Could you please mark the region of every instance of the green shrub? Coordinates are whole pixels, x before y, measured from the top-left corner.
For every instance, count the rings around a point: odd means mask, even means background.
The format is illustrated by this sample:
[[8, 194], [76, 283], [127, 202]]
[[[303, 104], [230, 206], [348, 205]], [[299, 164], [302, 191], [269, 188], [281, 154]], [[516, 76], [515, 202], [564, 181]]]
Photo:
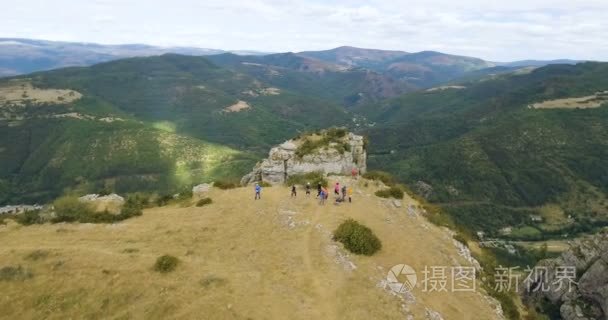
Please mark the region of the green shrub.
[[272, 184], [269, 183], [264, 181], [260, 181], [262, 182], [258, 182], [260, 186], [265, 188], [270, 187], [272, 187]]
[[67, 222], [94, 223], [113, 223], [125, 220], [132, 217], [139, 216], [142, 214], [143, 203], [147, 203], [147, 199], [137, 195], [130, 195], [127, 198], [122, 208], [120, 213], [116, 215], [111, 213], [106, 210], [102, 212], [97, 212], [88, 204], [80, 201], [74, 197], [61, 197], [54, 202], [56, 216], [52, 219], [52, 223]]
[[113, 191], [110, 187], [106, 186], [102, 187], [97, 193], [98, 194], [101, 196], [105, 196], [109, 195], [113, 193]]
[[355, 254], [372, 255], [381, 249], [382, 245], [380, 240], [373, 234], [372, 230], [352, 219], [349, 219], [345, 221], [334, 231], [333, 236], [334, 241], [342, 242], [346, 249]]
[[456, 233], [453, 237], [453, 239], [465, 245], [466, 246], [468, 246], [468, 241], [462, 234]]
[[53, 222], [91, 222], [90, 219], [94, 219], [93, 216], [95, 213], [89, 204], [80, 201], [75, 197], [66, 196], [59, 198], [52, 203], [55, 209], [56, 216], [53, 220]]
[[142, 198], [140, 195], [137, 194], [128, 196], [122, 208], [120, 214], [116, 218], [117, 221], [128, 219], [128, 218], [142, 215], [142, 210], [144, 206], [148, 202], [147, 198]]
[[33, 273], [27, 269], [20, 266], [15, 267], [11, 266], [7, 266], [0, 269], [0, 281], [21, 281], [29, 279], [33, 277]]
[[379, 181], [383, 182], [386, 186], [391, 186], [395, 184], [395, 180], [393, 176], [389, 173], [382, 171], [370, 171], [364, 174], [363, 173], [363, 178], [371, 180]]
[[14, 216], [16, 222], [17, 222], [23, 225], [43, 224], [45, 222], [44, 220], [40, 215], [41, 211], [39, 210], [33, 210], [31, 211], [27, 211], [21, 214], [19, 214]]
[[192, 198], [193, 196], [192, 188], [190, 187], [186, 188], [184, 188], [178, 192], [178, 200], [188, 200]]
[[166, 205], [170, 203], [173, 199], [173, 196], [171, 195], [162, 195], [157, 198], [156, 201], [157, 206], [161, 207]]
[[303, 142], [299, 145], [295, 152], [296, 156], [300, 158], [306, 155], [311, 154], [315, 151], [323, 147], [328, 147], [330, 144], [335, 143], [334, 147], [338, 152], [343, 153], [351, 150], [351, 146], [343, 140], [348, 132], [348, 130], [344, 128], [331, 128], [329, 129], [320, 131], [315, 133], [322, 136], [321, 138], [313, 140], [307, 137], [305, 137]]
[[157, 259], [154, 266], [154, 270], [161, 273], [167, 273], [172, 271], [176, 268], [179, 263], [179, 259], [173, 256], [169, 255], [163, 255]]
[[24, 257], [25, 260], [29, 260], [34, 261], [42, 260], [48, 257], [50, 253], [48, 252], [50, 251], [42, 250], [34, 250]]
[[305, 185], [310, 182], [311, 187], [315, 188], [319, 182], [323, 186], [327, 187], [329, 183], [322, 172], [311, 172], [305, 174], [293, 175], [288, 177], [286, 184], [290, 186], [295, 185]]
[[201, 199], [197, 201], [196, 206], [199, 207], [200, 207], [211, 204], [212, 203], [212, 199], [207, 197], [202, 199]]
[[234, 181], [224, 180], [219, 180], [214, 182], [213, 186], [223, 190], [231, 189], [236, 188], [239, 186], [239, 183]]
[[404, 195], [404, 190], [397, 186], [391, 186], [390, 188], [382, 190], [376, 191], [375, 194], [376, 196], [384, 198], [389, 198], [391, 197], [397, 199], [403, 199]]

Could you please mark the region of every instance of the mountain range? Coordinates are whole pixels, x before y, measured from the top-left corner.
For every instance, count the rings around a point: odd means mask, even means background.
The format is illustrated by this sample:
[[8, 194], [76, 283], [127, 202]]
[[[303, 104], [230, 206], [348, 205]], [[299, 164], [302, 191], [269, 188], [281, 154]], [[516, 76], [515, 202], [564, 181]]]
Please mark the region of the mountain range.
[[140, 44], [106, 45], [91, 43], [67, 42], [14, 38], [0, 38], [0, 76], [10, 76], [71, 66], [86, 66], [123, 58], [151, 56], [169, 53], [197, 56], [204, 56], [230, 53], [246, 57], [243, 62], [247, 60], [255, 60], [256, 56], [271, 56], [261, 62], [270, 62], [270, 65], [295, 68], [301, 71], [342, 71], [356, 68], [372, 71], [397, 81], [405, 82], [410, 86], [427, 87], [460, 77], [469, 72], [497, 66], [502, 66], [518, 68], [530, 66], [538, 67], [549, 64], [576, 63], [580, 61], [566, 59], [547, 61], [534, 60], [496, 63], [476, 58], [452, 55], [430, 51], [412, 53], [392, 50], [367, 49], [345, 46], [323, 51], [308, 51], [275, 55], [268, 53], [244, 50], [229, 51], [216, 49], [189, 47], [162, 47]]
[[[369, 170], [386, 172], [418, 196], [436, 223], [451, 227], [470, 239], [481, 236], [525, 243], [529, 241], [570, 239], [608, 225], [608, 63], [565, 60], [499, 63], [429, 51], [415, 53], [346, 47], [297, 53], [241, 54], [210, 49], [153, 47], [140, 45], [110, 46], [48, 42], [18, 39], [0, 39], [0, 68], [6, 71], [0, 81], [0, 204], [45, 203], [64, 194], [98, 193], [109, 190], [123, 194], [145, 192], [167, 197], [203, 182], [235, 183], [267, 154], [269, 147], [308, 132], [330, 127], [345, 127], [366, 137]], [[493, 247], [495, 253], [505, 264], [527, 260], [527, 256]]]

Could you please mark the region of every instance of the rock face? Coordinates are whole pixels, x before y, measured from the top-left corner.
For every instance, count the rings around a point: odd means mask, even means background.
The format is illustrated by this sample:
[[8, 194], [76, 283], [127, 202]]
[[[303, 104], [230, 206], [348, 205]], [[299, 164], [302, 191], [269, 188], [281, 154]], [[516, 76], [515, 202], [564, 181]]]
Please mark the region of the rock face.
[[[534, 278], [534, 287], [545, 285], [549, 289], [532, 292], [524, 291], [524, 300], [537, 305], [544, 299], [559, 308], [559, 312], [564, 320], [578, 320], [607, 319], [608, 311], [608, 231], [597, 235], [577, 241], [558, 258], [541, 261], [537, 267], [545, 268], [546, 272], [540, 272]], [[559, 286], [560, 279], [558, 279], [559, 269], [566, 267], [576, 268], [576, 277], [570, 289], [566, 284]]]
[[[254, 167], [253, 171], [242, 178], [241, 184], [245, 185], [254, 182], [258, 182], [262, 181], [274, 184], [284, 183], [289, 176], [314, 172], [321, 172], [325, 174], [350, 174], [353, 169], [357, 169], [360, 174], [365, 173], [366, 169], [366, 158], [367, 156], [364, 144], [364, 137], [350, 133], [346, 133], [339, 141], [333, 141], [324, 146], [319, 147], [309, 154], [301, 155], [297, 155], [297, 150], [303, 142], [302, 138], [295, 140], [289, 140], [280, 145], [275, 147], [270, 150], [268, 158], [263, 160]], [[347, 145], [350, 147], [344, 149], [336, 148], [340, 145]]]

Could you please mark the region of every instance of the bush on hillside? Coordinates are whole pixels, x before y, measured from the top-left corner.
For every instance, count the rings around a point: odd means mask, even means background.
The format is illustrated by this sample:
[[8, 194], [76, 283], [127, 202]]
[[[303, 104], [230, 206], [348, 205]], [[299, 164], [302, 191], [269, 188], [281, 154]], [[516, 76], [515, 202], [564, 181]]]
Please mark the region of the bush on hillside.
[[395, 180], [393, 176], [389, 173], [382, 171], [370, 171], [363, 174], [363, 178], [371, 180], [379, 181], [383, 182], [386, 186], [391, 186], [395, 184]]
[[466, 237], [461, 234], [457, 233], [453, 235], [453, 239], [459, 242], [468, 247], [468, 241]]
[[382, 248], [381, 242], [371, 229], [363, 225], [352, 219], [349, 219], [345, 221], [334, 231], [333, 236], [334, 241], [342, 242], [346, 249], [353, 253], [371, 256]]
[[97, 212], [87, 203], [79, 201], [79, 198], [65, 196], [57, 199], [53, 203], [55, 210], [55, 217], [50, 221], [54, 223], [67, 222], [94, 223], [113, 223], [125, 220], [129, 218], [142, 215], [143, 204], [147, 202], [147, 198], [136, 195], [130, 195], [127, 198], [119, 214], [112, 214], [106, 210], [102, 212]]
[[97, 193], [98, 194], [101, 196], [105, 196], [109, 195], [113, 193], [113, 191], [110, 187], [106, 186], [102, 187]]
[[0, 281], [23, 281], [29, 279], [33, 277], [33, 273], [29, 270], [19, 265], [18, 267], [10, 266], [6, 266], [0, 269]]
[[173, 256], [169, 255], [163, 255], [157, 259], [154, 266], [154, 270], [161, 273], [167, 273], [172, 271], [176, 269], [176, 268], [179, 263], [179, 259]]
[[264, 181], [259, 181], [261, 182], [258, 182], [260, 186], [265, 188], [268, 187], [272, 187], [272, 184], [269, 183]]
[[156, 205], [160, 207], [164, 206], [168, 204], [173, 200], [173, 196], [168, 194], [167, 194], [159, 196], [156, 200]]
[[43, 224], [45, 221], [40, 215], [41, 211], [39, 210], [34, 210], [30, 211], [27, 211], [21, 214], [14, 216], [16, 222], [17, 222], [23, 225]]
[[200, 207], [211, 204], [212, 203], [212, 199], [207, 197], [205, 198], [203, 198], [197, 201], [196, 206], [199, 207]]
[[214, 182], [213, 186], [223, 190], [232, 189], [237, 188], [239, 185], [239, 183], [234, 181], [224, 180], [218, 180]]
[[288, 177], [286, 184], [290, 186], [293, 185], [305, 185], [309, 182], [313, 188], [316, 188], [317, 184], [321, 183], [321, 185], [327, 187], [329, 183], [322, 172], [310, 172], [310, 173], [294, 175]]
[[338, 152], [343, 153], [351, 150], [351, 145], [344, 141], [344, 138], [348, 132], [346, 128], [332, 128], [314, 133], [322, 137], [318, 139], [312, 139], [308, 137], [304, 137], [304, 141], [299, 145], [295, 152], [296, 156], [300, 158], [306, 155], [311, 154], [318, 149], [329, 146], [330, 144], [335, 143], [334, 147]]
[[124, 220], [136, 216], [141, 216], [143, 207], [148, 203], [148, 199], [141, 196], [137, 194], [128, 196], [122, 208], [120, 214], [116, 218], [117, 221]]
[[397, 199], [403, 199], [404, 195], [404, 193], [403, 189], [398, 186], [391, 186], [390, 188], [376, 191], [375, 194], [376, 196], [384, 198], [389, 198], [391, 197]]
[[92, 207], [87, 203], [79, 201], [77, 197], [65, 196], [57, 199], [53, 203], [53, 207], [54, 205], [56, 215], [52, 222], [92, 222], [91, 220], [96, 218], [92, 217], [96, 214], [95, 213]]

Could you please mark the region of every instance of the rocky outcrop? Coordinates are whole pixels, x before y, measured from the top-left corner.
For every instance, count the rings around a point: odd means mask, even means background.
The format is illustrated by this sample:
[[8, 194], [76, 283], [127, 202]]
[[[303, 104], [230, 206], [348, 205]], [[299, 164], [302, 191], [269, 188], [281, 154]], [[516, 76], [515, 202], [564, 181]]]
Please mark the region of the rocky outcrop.
[[96, 194], [90, 194], [80, 197], [78, 201], [91, 204], [94, 210], [99, 212], [103, 211], [107, 211], [111, 213], [118, 214], [121, 208], [125, 203], [125, 199], [115, 193], [103, 196]]
[[[350, 133], [346, 133], [343, 137], [329, 141], [326, 145], [320, 146], [307, 154], [300, 154], [299, 149], [307, 138], [303, 137], [286, 141], [282, 144], [271, 149], [268, 158], [263, 160], [254, 167], [253, 171], [242, 178], [241, 183], [244, 185], [254, 182], [264, 181], [273, 184], [284, 183], [289, 176], [309, 173], [312, 172], [321, 172], [325, 174], [350, 174], [353, 169], [357, 169], [360, 174], [366, 172], [366, 154], [364, 137]], [[321, 139], [317, 135], [316, 139]]]
[[192, 190], [193, 196], [196, 196], [201, 197], [207, 194], [211, 189], [211, 184], [203, 183], [205, 184], [200, 184], [193, 187]]
[[[559, 308], [559, 312], [564, 320], [581, 320], [606, 319], [608, 312], [608, 232], [603, 232], [597, 235], [574, 242], [569, 250], [565, 251], [559, 258], [541, 261], [535, 269], [543, 271], [534, 275], [531, 282], [533, 288], [548, 288], [545, 290], [524, 290], [523, 294], [525, 301], [538, 306], [545, 300]], [[562, 277], [565, 268], [575, 269], [576, 274], [573, 283], [559, 285], [560, 280], [559, 275], [562, 268]]]

